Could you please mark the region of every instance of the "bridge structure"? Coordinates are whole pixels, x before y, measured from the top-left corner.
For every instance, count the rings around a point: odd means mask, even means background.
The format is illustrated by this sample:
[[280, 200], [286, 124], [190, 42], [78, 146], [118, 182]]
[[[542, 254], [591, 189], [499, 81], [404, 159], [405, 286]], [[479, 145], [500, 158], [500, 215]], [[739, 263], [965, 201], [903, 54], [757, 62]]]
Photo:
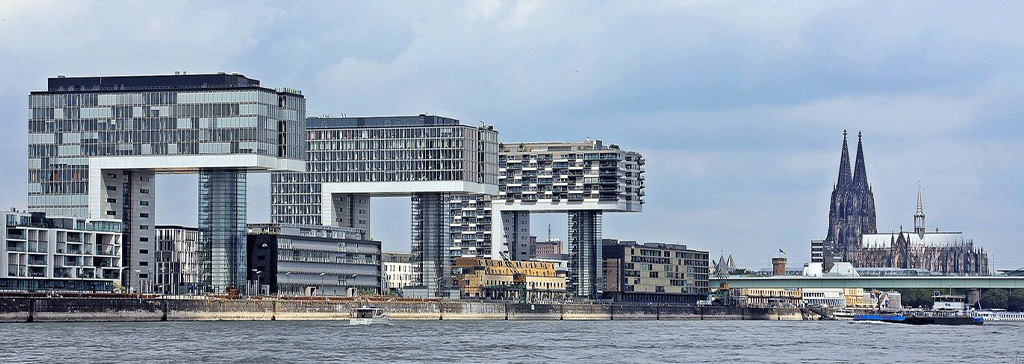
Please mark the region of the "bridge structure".
[[725, 283], [730, 288], [856, 288], [879, 289], [995, 289], [1019, 289], [1024, 288], [1024, 277], [1014, 276], [915, 276], [881, 277], [876, 276], [866, 277], [816, 277], [794, 276], [774, 276], [770, 277], [711, 277], [709, 283], [711, 287], [722, 287]]

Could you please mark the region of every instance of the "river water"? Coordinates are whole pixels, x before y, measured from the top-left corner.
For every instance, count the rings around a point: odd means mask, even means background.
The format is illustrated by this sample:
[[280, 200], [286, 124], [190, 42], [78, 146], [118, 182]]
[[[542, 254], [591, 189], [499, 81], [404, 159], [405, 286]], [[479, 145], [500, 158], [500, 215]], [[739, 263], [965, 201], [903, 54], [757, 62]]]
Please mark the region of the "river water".
[[385, 326], [349, 326], [346, 321], [215, 321], [211, 322], [73, 323], [26, 323], [0, 324], [0, 363], [133, 362], [175, 362], [296, 363], [338, 362], [375, 363], [700, 363], [712, 362], [775, 363], [949, 363], [958, 362], [987, 363], [1024, 363], [1024, 324], [988, 324], [981, 326], [917, 326], [875, 323], [792, 321], [397, 321]]

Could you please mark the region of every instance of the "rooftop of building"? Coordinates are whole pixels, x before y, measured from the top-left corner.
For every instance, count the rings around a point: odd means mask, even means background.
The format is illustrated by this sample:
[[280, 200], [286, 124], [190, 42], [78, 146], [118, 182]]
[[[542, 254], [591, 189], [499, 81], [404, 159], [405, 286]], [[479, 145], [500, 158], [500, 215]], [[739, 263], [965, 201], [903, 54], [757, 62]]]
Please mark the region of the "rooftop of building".
[[57, 216], [49, 216], [44, 212], [29, 212], [9, 211], [5, 213], [6, 226], [11, 227], [26, 227], [52, 229], [79, 230], [86, 231], [121, 232], [121, 219], [102, 219], [75, 217]]
[[403, 127], [440, 126], [456, 126], [461, 125], [459, 120], [441, 116], [425, 114], [405, 116], [384, 116], [362, 117], [306, 117], [306, 129], [362, 128]]
[[313, 238], [347, 239], [354, 240], [365, 240], [366, 234], [364, 230], [356, 228], [339, 227], [318, 225], [308, 225], [284, 223], [251, 223], [247, 225], [247, 235], [284, 235], [301, 236]]
[[[71, 77], [59, 76], [48, 79], [48, 89], [44, 91], [36, 91], [32, 93], [102, 92], [117, 91], [155, 91], [208, 90], [250, 88], [262, 88], [259, 80], [253, 79], [237, 73], [189, 74], [182, 72], [177, 72], [172, 75], [144, 75]], [[301, 95], [300, 91], [283, 87], [279, 92]]]
[[602, 140], [596, 140], [588, 139], [582, 142], [549, 141], [543, 142], [510, 142], [501, 144], [501, 152], [553, 152], [564, 151], [587, 150], [620, 150], [619, 146], [615, 144], [605, 145]]
[[650, 249], [655, 249], [679, 251], [690, 251], [693, 249], [688, 249], [686, 245], [669, 243], [654, 242], [650, 243], [640, 243], [636, 241], [609, 239], [602, 239], [602, 246], [615, 246], [636, 247]]
[[159, 230], [164, 229], [185, 230], [190, 231], [197, 231], [198, 229], [197, 227], [193, 227], [178, 225], [168, 224], [164, 224], [166, 225], [155, 225], [154, 228], [155, 229]]

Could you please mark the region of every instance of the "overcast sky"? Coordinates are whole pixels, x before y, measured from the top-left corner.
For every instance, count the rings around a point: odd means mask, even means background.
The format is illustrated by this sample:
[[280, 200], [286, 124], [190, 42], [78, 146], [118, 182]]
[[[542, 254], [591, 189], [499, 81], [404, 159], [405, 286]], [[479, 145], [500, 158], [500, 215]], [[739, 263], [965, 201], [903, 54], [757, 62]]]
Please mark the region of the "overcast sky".
[[[868, 179], [874, 191], [879, 233], [912, 228], [918, 182], [923, 186], [928, 229], [960, 230], [988, 251], [995, 269], [1024, 267], [1024, 182], [1024, 2], [656, 2], [535, 2], [531, 1], [409, 2], [57, 2], [0, 0], [0, 112], [8, 142], [0, 144], [0, 206], [26, 208], [27, 99], [30, 91], [45, 89], [47, 77], [142, 74], [239, 72], [268, 86], [298, 88], [306, 95], [308, 115], [365, 116], [431, 113], [495, 126], [504, 142], [600, 139], [642, 153], [646, 159], [646, 202], [643, 213], [604, 214], [604, 238], [679, 243], [718, 254], [732, 254], [740, 267], [770, 267], [770, 257], [783, 248], [795, 267], [809, 260], [809, 241], [826, 236], [830, 193], [836, 180], [843, 129], [850, 129], [852, 154], [858, 130], [863, 132]], [[158, 177], [158, 223], [196, 225], [195, 176]], [[408, 199], [375, 200], [372, 235], [389, 250], [409, 250]], [[269, 222], [269, 176], [250, 175], [249, 222]], [[533, 235], [566, 237], [565, 215], [534, 217]]]

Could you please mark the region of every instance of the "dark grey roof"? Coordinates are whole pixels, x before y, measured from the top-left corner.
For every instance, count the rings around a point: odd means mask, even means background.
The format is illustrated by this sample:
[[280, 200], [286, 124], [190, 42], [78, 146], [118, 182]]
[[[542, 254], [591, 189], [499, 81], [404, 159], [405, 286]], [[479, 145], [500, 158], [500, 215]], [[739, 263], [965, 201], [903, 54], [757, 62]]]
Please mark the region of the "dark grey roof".
[[306, 117], [306, 129], [352, 128], [375, 127], [399, 127], [422, 126], [449, 126], [460, 125], [459, 120], [440, 116], [422, 114], [414, 116], [387, 116], [365, 117]]

